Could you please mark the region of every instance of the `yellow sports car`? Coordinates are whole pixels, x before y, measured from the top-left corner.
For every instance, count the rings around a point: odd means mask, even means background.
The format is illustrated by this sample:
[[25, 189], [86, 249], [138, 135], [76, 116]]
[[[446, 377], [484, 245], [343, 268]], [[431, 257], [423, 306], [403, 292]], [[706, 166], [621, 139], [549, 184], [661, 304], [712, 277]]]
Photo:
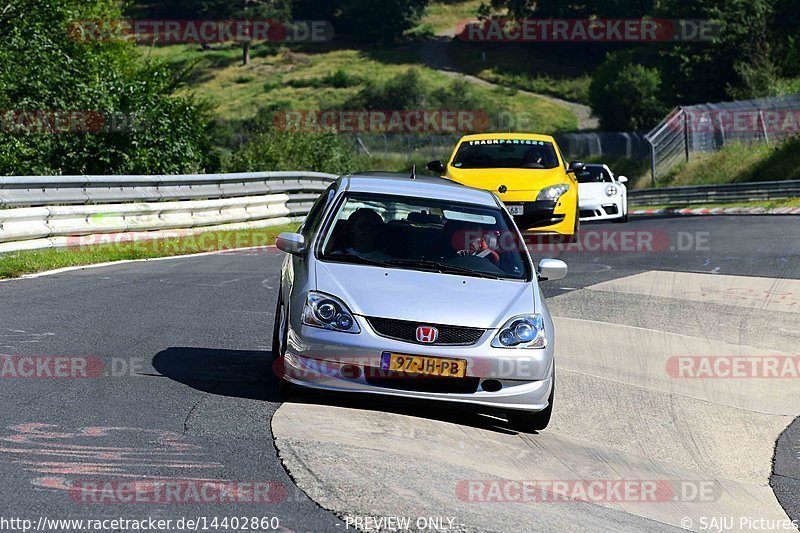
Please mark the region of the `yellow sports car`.
[[574, 237], [579, 227], [578, 188], [575, 172], [581, 170], [584, 165], [578, 162], [566, 163], [558, 146], [550, 135], [499, 133], [467, 135], [460, 140], [447, 164], [437, 161], [428, 162], [427, 168], [452, 180], [472, 187], [489, 190], [498, 194], [522, 231], [549, 234], [557, 234]]

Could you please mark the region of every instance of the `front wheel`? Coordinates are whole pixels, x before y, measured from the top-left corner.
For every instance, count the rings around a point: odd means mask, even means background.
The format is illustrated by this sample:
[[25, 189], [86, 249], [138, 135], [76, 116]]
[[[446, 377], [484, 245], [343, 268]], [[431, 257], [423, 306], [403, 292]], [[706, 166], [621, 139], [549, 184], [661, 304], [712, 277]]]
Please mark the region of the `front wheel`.
[[272, 348], [273, 370], [279, 381], [278, 388], [278, 398], [282, 401], [288, 401], [294, 393], [292, 384], [283, 378], [284, 369], [284, 358], [286, 351], [288, 331], [287, 323], [288, 319], [288, 315], [282, 301], [282, 293], [278, 298], [278, 303], [276, 308], [273, 332]]
[[621, 217], [613, 220], [614, 223], [624, 223], [628, 222], [628, 214], [626, 213]]
[[547, 428], [551, 419], [552, 414], [555, 386], [555, 371], [553, 377], [553, 385], [548, 400], [548, 407], [541, 411], [533, 413], [518, 411], [510, 411], [507, 415], [510, 426], [515, 430], [521, 433], [530, 433], [536, 431], [541, 431]]

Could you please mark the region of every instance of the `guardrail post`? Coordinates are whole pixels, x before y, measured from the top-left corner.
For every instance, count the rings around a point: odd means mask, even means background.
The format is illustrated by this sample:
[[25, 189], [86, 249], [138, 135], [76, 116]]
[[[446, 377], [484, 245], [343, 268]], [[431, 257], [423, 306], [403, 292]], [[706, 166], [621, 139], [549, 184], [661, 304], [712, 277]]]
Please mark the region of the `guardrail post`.
[[762, 109], [759, 109], [759, 119], [761, 123], [763, 136], [764, 136], [764, 140], [765, 144], [769, 144], [769, 139], [767, 131], [764, 117]]
[[651, 182], [654, 187], [657, 181], [656, 170], [656, 152], [654, 143], [648, 138], [647, 141], [650, 147], [651, 169]]
[[685, 159], [688, 163], [690, 159], [689, 131], [689, 118], [687, 113], [681, 107], [681, 112], [683, 117], [684, 127], [684, 137]]

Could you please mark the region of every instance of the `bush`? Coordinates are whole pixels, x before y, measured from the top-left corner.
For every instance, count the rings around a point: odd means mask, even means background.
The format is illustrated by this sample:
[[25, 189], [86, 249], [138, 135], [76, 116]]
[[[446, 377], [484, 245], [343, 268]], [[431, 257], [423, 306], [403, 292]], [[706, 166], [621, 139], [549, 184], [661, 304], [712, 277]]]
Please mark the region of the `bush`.
[[601, 128], [611, 131], [637, 131], [648, 130], [657, 124], [669, 110], [661, 93], [661, 76], [658, 68], [648, 68], [637, 62], [635, 55], [629, 52], [616, 52], [608, 55], [607, 59], [596, 71], [589, 90], [591, 105], [600, 118]]
[[396, 76], [383, 83], [373, 80], [369, 80], [365, 87], [345, 104], [345, 108], [356, 109], [385, 110], [399, 110], [420, 109], [425, 103], [427, 99], [427, 89], [417, 69], [409, 69], [404, 73]]
[[13, 111], [5, 115], [7, 122], [0, 129], [0, 175], [129, 174], [200, 172], [217, 170], [220, 162], [211, 147], [207, 112], [190, 97], [175, 95], [179, 85], [174, 72], [158, 63], [141, 64], [134, 44], [125, 42], [83, 42], [67, 31], [73, 21], [122, 19], [117, 0], [15, 0], [4, 9], [3, 17], [14, 21], [10, 24], [0, 21], [0, 109], [37, 112], [41, 116], [50, 116], [53, 112], [78, 111], [82, 117], [121, 117], [126, 120], [116, 128], [86, 131], [82, 126], [69, 127], [63, 133], [19, 129]]
[[270, 131], [256, 135], [233, 154], [226, 166], [226, 171], [235, 172], [278, 171], [289, 171], [296, 170], [326, 172], [336, 174], [343, 174], [354, 170], [355, 160], [354, 150], [344, 138], [334, 134], [291, 133], [276, 131]]

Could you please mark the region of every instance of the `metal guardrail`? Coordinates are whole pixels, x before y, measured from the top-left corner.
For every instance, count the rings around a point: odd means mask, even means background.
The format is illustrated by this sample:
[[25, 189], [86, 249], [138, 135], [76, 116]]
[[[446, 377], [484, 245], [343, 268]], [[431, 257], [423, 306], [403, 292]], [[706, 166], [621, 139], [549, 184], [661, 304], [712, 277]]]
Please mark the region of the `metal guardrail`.
[[782, 200], [794, 198], [800, 198], [800, 180], [786, 180], [784, 181], [753, 182], [718, 185], [708, 185], [646, 189], [642, 190], [632, 190], [628, 192], [628, 201], [633, 206], [680, 205], [688, 205], [743, 202], [759, 200]]
[[67, 246], [74, 238], [91, 235], [136, 233], [140, 239], [165, 230], [220, 229], [241, 229], [281, 224], [303, 219], [318, 195], [338, 176], [312, 172], [267, 172], [265, 173], [170, 176], [102, 176], [16, 177], [0, 178], [0, 252]]
[[153, 202], [169, 200], [186, 200], [236, 197], [277, 193], [307, 192], [312, 191], [320, 192], [337, 176], [314, 172], [264, 172], [258, 173], [148, 176], [70, 176], [48, 177], [0, 177], [0, 207], [38, 206], [60, 204], [65, 205], [128, 202]]

